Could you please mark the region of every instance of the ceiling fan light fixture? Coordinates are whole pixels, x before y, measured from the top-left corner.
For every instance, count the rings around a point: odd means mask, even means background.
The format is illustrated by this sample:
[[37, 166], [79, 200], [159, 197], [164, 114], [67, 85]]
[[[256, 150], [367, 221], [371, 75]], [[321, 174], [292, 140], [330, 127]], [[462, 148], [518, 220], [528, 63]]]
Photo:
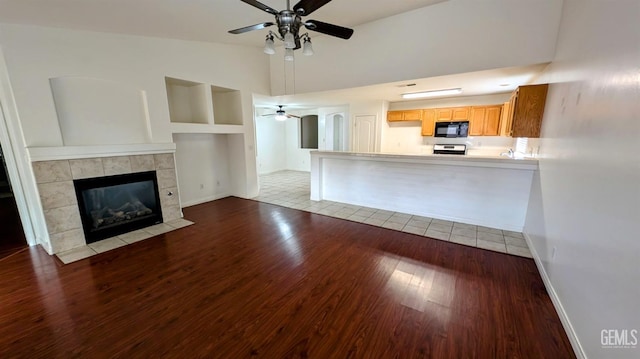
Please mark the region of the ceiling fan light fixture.
[[270, 32], [266, 37], [264, 49], [264, 53], [267, 54], [271, 55], [275, 54], [274, 37]]
[[303, 46], [303, 55], [308, 56], [310, 56], [314, 54], [314, 52], [311, 41], [308, 35], [304, 37]]
[[293, 49], [287, 48], [286, 50], [285, 48], [285, 53], [284, 60], [287, 61], [294, 61], [294, 53]]
[[278, 111], [276, 115], [273, 117], [278, 121], [284, 121], [288, 118], [287, 117], [283, 110], [282, 112]]
[[296, 45], [295, 40], [295, 38], [291, 31], [287, 31], [287, 32], [284, 36], [284, 40], [283, 38], [284, 43], [284, 47], [287, 49], [295, 49]]
[[428, 91], [419, 92], [411, 93], [406, 93], [402, 94], [402, 98], [407, 99], [425, 98], [442, 96], [459, 94], [463, 92], [461, 88], [451, 88], [453, 89], [448, 89]]

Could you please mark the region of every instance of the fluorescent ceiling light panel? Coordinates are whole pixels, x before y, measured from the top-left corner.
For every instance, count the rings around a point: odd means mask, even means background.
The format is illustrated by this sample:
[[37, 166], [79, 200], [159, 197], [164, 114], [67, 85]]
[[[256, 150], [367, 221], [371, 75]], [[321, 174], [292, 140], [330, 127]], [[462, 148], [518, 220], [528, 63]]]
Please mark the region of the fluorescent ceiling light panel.
[[459, 94], [463, 92], [461, 88], [454, 88], [452, 89], [448, 89], [429, 91], [402, 94], [402, 98], [409, 99], [433, 97], [451, 95]]

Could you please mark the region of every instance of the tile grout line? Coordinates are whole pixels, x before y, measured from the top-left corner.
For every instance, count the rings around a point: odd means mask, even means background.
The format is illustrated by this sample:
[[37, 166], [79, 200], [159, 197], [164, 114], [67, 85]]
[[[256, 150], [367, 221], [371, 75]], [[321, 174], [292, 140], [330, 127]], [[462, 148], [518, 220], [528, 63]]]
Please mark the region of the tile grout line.
[[[522, 233], [515, 232], [445, 220], [436, 219], [415, 215], [329, 201], [313, 201], [309, 199], [310, 195], [309, 185], [310, 181], [310, 173], [286, 170], [260, 176], [262, 186], [260, 194], [252, 199], [257, 201], [327, 216], [334, 218], [343, 219], [358, 223], [362, 223], [430, 238], [521, 257], [532, 258], [528, 246], [523, 247], [516, 244], [508, 244], [507, 237], [511, 242], [523, 244], [519, 241], [523, 239]], [[405, 227], [415, 218], [419, 221], [421, 219], [429, 219], [423, 235], [404, 231]], [[396, 229], [395, 221], [389, 222], [393, 216], [409, 218], [400, 228]], [[452, 232], [456, 229], [460, 232], [464, 230], [475, 232], [475, 238]], [[364, 218], [361, 220], [355, 220], [350, 217], [356, 215]], [[370, 214], [365, 216], [357, 214], [361, 211]], [[469, 239], [466, 243], [459, 243], [465, 239]], [[475, 241], [475, 245], [470, 245], [470, 241]], [[456, 241], [451, 240], [454, 235]], [[432, 235], [427, 235], [428, 231]], [[433, 238], [437, 236], [442, 238]]]

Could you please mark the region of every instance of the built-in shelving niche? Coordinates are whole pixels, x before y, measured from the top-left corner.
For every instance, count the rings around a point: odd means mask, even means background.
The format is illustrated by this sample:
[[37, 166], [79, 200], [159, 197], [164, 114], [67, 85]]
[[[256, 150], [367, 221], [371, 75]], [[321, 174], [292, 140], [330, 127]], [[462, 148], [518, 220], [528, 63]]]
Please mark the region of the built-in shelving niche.
[[[165, 77], [171, 123], [176, 132], [181, 132], [236, 133], [240, 131], [229, 126], [243, 126], [241, 93], [237, 90], [175, 78]], [[207, 126], [189, 126], [189, 124], [198, 125], [209, 125]], [[187, 128], [194, 128], [192, 131]]]
[[176, 144], [176, 169], [178, 177], [178, 185], [183, 206], [190, 206], [230, 195], [243, 196], [246, 190], [240, 183], [246, 182], [246, 167], [245, 128], [243, 124], [242, 97], [240, 91], [223, 87], [175, 78], [165, 77], [173, 142]]
[[211, 93], [214, 123], [222, 125], [243, 125], [242, 114], [242, 107], [240, 91], [216, 86], [211, 86]]
[[213, 124], [212, 117], [210, 113], [210, 101], [208, 100], [207, 87], [205, 84], [165, 77], [166, 87], [169, 107], [170, 121], [174, 123]]

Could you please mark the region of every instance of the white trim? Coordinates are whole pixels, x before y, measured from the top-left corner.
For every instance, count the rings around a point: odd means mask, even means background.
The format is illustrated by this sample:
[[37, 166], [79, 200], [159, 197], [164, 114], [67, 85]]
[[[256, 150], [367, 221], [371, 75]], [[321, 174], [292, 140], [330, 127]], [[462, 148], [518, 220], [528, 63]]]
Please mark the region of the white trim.
[[63, 160], [87, 158], [108, 157], [136, 155], [156, 154], [165, 153], [175, 153], [176, 147], [175, 143], [161, 143], [159, 144], [142, 144], [120, 145], [77, 146], [41, 147], [29, 147], [27, 150], [29, 157], [32, 162], [40, 161]]
[[578, 359], [588, 359], [575, 331], [558, 295], [557, 294], [542, 262], [534, 246], [533, 246], [531, 238], [525, 233], [523, 233], [524, 236], [531, 253], [542, 279], [546, 289], [550, 297], [567, 335], [575, 354]]
[[[51, 250], [47, 238], [39, 238], [36, 233], [35, 223], [38, 223], [38, 215], [41, 223], [44, 223], [44, 215], [33, 208], [39, 199], [33, 196], [35, 192], [35, 182], [30, 167], [23, 157], [24, 143], [16, 106], [12, 91], [7, 67], [2, 49], [0, 47], [0, 141], [3, 145], [3, 154], [17, 207], [27, 244], [31, 246], [41, 243], [47, 250]], [[33, 199], [30, 207], [29, 198]]]
[[185, 202], [181, 202], [183, 207], [184, 208], [204, 203], [216, 200], [223, 198], [230, 197], [231, 195], [227, 193], [222, 193], [211, 196], [209, 196], [195, 200]]

